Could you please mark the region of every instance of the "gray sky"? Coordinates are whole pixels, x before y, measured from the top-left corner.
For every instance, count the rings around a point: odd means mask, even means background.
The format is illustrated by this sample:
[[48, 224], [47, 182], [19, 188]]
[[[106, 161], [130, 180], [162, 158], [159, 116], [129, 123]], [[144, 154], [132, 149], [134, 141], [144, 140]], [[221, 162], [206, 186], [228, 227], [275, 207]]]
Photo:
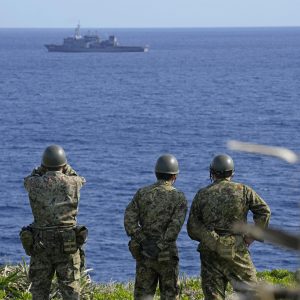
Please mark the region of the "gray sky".
[[141, 27], [222, 27], [267, 26], [300, 26], [300, 0], [147, 0], [64, 0], [0, 0], [0, 28], [49, 27], [74, 27], [80, 19], [81, 26], [90, 28], [107, 27], [118, 28]]

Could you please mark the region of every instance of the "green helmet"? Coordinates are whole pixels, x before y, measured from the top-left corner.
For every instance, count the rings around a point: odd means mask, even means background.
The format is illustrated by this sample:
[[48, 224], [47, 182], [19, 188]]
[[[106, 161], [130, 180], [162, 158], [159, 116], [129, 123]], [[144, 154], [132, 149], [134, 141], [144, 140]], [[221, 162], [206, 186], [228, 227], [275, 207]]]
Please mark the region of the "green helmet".
[[170, 174], [177, 174], [179, 173], [179, 169], [178, 162], [175, 156], [174, 156], [170, 154], [165, 154], [161, 156], [157, 160], [155, 168], [155, 173]]
[[223, 154], [221, 154], [214, 157], [210, 165], [210, 169], [211, 173], [216, 174], [223, 174], [226, 172], [230, 172], [230, 171], [234, 172], [234, 163], [232, 159], [229, 155]]
[[49, 145], [45, 150], [43, 154], [42, 161], [42, 165], [46, 167], [53, 167], [53, 168], [57, 167], [61, 167], [65, 165], [66, 165], [67, 161], [65, 152], [64, 150], [61, 146], [57, 145]]

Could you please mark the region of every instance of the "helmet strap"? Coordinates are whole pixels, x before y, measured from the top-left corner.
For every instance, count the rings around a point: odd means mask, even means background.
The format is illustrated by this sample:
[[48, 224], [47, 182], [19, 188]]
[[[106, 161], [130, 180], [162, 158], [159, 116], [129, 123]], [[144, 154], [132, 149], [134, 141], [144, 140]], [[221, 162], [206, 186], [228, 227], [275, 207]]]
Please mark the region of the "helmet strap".
[[174, 175], [171, 181], [173, 186], [173, 184], [174, 184], [177, 178], [177, 177], [178, 176]]
[[210, 168], [210, 181], [213, 182], [214, 181], [213, 178], [213, 174]]

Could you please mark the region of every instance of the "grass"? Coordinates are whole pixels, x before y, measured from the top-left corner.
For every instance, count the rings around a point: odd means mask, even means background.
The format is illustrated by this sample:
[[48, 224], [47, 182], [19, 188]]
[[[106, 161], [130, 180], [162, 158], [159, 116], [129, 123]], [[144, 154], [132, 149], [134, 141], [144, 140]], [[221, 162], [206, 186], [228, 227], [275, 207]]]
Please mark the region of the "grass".
[[[9, 299], [20, 300], [31, 300], [31, 295], [29, 291], [30, 285], [28, 278], [28, 267], [24, 261], [18, 265], [12, 266], [10, 265], [0, 266], [0, 299], [11, 300]], [[82, 276], [80, 284], [81, 284], [81, 300], [133, 300], [133, 290], [134, 286], [132, 282], [126, 283], [126, 284], [114, 282], [104, 284], [102, 283], [93, 283], [90, 278], [87, 271]], [[259, 280], [273, 285], [287, 287], [296, 287], [297, 283], [296, 277], [296, 273], [285, 270], [272, 270], [257, 273]], [[203, 299], [203, 295], [199, 278], [190, 278], [183, 276], [180, 280], [180, 300], [198, 300]], [[50, 299], [57, 300], [62, 299], [59, 293], [56, 279], [54, 279], [51, 290]], [[227, 294], [231, 294], [232, 290], [230, 286]], [[159, 299], [159, 292], [157, 292], [155, 299]]]

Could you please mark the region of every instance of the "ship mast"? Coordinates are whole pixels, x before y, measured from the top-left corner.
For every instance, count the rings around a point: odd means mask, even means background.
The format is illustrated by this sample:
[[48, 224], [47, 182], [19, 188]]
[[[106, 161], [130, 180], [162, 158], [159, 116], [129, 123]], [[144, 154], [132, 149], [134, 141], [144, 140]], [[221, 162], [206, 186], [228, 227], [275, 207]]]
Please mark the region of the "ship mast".
[[74, 35], [75, 39], [80, 39], [81, 38], [80, 31], [80, 22], [78, 22], [78, 24], [76, 28], [75, 29], [75, 37]]

